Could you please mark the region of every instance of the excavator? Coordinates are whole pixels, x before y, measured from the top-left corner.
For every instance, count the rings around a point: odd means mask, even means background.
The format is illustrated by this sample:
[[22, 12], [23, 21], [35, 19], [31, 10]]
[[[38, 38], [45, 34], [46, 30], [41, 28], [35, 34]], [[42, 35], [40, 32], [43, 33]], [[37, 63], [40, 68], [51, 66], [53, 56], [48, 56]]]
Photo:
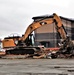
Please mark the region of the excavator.
[[6, 50], [6, 54], [33, 54], [37, 51], [40, 51], [42, 48], [35, 46], [33, 46], [32, 41], [32, 32], [40, 27], [45, 25], [49, 25], [53, 23], [55, 23], [55, 27], [58, 34], [60, 38], [60, 39], [64, 40], [60, 43], [61, 47], [60, 45], [60, 49], [58, 53], [59, 54], [63, 53], [62, 54], [69, 52], [67, 53], [72, 53], [72, 52], [74, 48], [74, 46], [72, 42], [69, 38], [69, 36], [67, 36], [67, 33], [64, 27], [64, 25], [63, 25], [61, 20], [59, 16], [55, 13], [51, 14], [53, 15], [45, 16], [41, 16], [31, 18], [34, 20], [33, 23], [30, 24], [27, 29], [25, 33], [22, 37], [16, 38], [12, 39], [14, 38], [7, 38], [3, 40], [3, 48], [8, 48]]

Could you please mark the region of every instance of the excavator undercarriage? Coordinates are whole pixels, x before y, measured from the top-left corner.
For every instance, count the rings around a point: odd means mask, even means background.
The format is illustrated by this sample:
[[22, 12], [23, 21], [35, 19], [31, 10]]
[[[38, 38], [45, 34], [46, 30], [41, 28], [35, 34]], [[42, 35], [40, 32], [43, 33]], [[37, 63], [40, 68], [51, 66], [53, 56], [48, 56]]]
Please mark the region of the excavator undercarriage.
[[22, 46], [18, 47], [12, 48], [6, 50], [6, 54], [11, 54], [18, 55], [22, 54], [20, 55], [29, 54], [33, 54], [37, 51], [38, 51], [42, 50], [38, 47], [20, 47]]

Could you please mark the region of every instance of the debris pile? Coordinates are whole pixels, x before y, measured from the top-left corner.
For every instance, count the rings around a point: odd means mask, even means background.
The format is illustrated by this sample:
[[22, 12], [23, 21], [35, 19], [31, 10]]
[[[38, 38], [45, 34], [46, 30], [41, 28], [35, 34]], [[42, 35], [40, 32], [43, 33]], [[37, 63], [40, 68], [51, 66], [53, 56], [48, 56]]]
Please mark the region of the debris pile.
[[26, 59], [30, 58], [35, 59], [50, 59], [57, 58], [56, 52], [58, 51], [54, 49], [44, 48], [40, 49], [42, 50], [37, 51], [33, 54], [29, 54], [19, 55], [9, 54], [3, 53], [3, 55], [1, 55], [0, 54], [1, 58], [6, 58], [17, 59], [15, 58], [20, 59]]

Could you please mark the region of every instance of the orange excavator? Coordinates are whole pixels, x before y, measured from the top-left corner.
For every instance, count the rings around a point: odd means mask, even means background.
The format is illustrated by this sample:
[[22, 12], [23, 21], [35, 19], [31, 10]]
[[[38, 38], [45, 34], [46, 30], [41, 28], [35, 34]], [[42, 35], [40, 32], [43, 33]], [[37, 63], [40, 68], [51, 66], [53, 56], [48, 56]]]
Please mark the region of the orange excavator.
[[[38, 28], [44, 25], [49, 25], [53, 23], [55, 23], [55, 26], [56, 30], [58, 33], [61, 39], [63, 39], [62, 43], [63, 45], [61, 47], [62, 52], [65, 48], [67, 51], [67, 48], [71, 49], [70, 48], [72, 49], [73, 48], [73, 44], [70, 44], [73, 42], [70, 41], [67, 35], [67, 33], [65, 29], [59, 16], [55, 13], [53, 15], [45, 16], [43, 16], [33, 17], [34, 20], [33, 23], [30, 24], [27, 29], [24, 35], [21, 37], [15, 38], [17, 37], [12, 38], [14, 37], [10, 38], [9, 36], [9, 38], [5, 38], [3, 41], [3, 48], [7, 48], [6, 51], [7, 54], [34, 54], [35, 51], [42, 50], [40, 49], [42, 48], [33, 46], [32, 41], [32, 32]], [[71, 42], [71, 43], [68, 44], [68, 42]]]

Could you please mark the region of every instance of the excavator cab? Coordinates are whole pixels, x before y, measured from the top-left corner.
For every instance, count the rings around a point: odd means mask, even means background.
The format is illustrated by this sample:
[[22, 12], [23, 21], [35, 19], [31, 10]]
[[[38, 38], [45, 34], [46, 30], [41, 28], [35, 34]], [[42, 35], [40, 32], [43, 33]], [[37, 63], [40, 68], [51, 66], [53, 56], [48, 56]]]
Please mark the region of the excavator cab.
[[[34, 39], [33, 34], [30, 34], [26, 39], [25, 41], [17, 40], [18, 41], [17, 45], [20, 46], [33, 46]], [[22, 36], [23, 36], [23, 35], [22, 34]]]

